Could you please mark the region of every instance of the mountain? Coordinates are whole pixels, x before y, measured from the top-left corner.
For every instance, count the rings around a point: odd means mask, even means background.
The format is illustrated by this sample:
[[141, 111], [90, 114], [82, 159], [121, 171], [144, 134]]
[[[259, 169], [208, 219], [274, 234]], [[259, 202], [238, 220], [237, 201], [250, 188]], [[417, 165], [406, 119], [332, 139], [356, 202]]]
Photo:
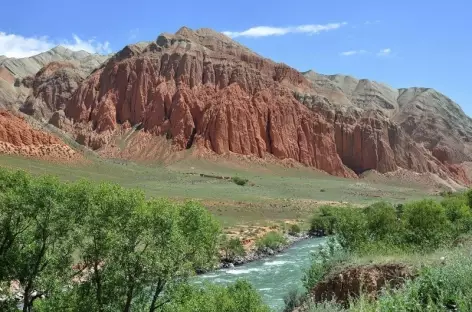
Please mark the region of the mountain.
[[[16, 110], [26, 99], [31, 92], [32, 85], [35, 75], [45, 66], [52, 62], [66, 62], [74, 66], [79, 75], [84, 78], [90, 74], [93, 70], [101, 65], [109, 56], [93, 54], [83, 51], [72, 51], [61, 46], [58, 46], [50, 50], [31, 57], [23, 58], [8, 58], [4, 56], [0, 56], [0, 108], [6, 108]], [[49, 117], [42, 114], [40, 114], [44, 117]]]
[[162, 34], [153, 43], [127, 46], [82, 82], [67, 103], [64, 110], [53, 115], [52, 122], [75, 135], [78, 142], [101, 151], [114, 149], [114, 135], [128, 131], [136, 131], [135, 139], [149, 135], [166, 137], [177, 151], [192, 148], [196, 151], [208, 151], [218, 154], [232, 153], [266, 158], [291, 159], [338, 176], [353, 177], [368, 170], [375, 170], [384, 173], [402, 168], [421, 173], [428, 172], [466, 184], [470, 182], [460, 165], [431, 152], [423, 142], [416, 141], [412, 131], [395, 120], [415, 101], [399, 95], [404, 93], [379, 83], [342, 76], [325, 76], [310, 72], [303, 74], [284, 64], [279, 64], [260, 56], [220, 33], [207, 29], [192, 30], [184, 27], [175, 34]]
[[62, 46], [58, 46], [50, 50], [31, 57], [21, 58], [0, 58], [0, 66], [6, 69], [16, 78], [24, 78], [28, 76], [34, 76], [39, 70], [50, 62], [59, 61], [67, 61], [72, 63], [82, 71], [88, 75], [93, 70], [101, 65], [109, 56], [89, 53], [85, 51], [72, 51]]
[[427, 88], [411, 88], [395, 89], [381, 83], [364, 79], [359, 80], [351, 76], [339, 75], [322, 75], [309, 70], [303, 75], [312, 82], [315, 88], [331, 91], [323, 93], [328, 100], [343, 109], [354, 107], [363, 111], [376, 110], [380, 111], [391, 120], [400, 125], [402, 129], [418, 143], [422, 145], [441, 161], [451, 163], [458, 163], [472, 160], [472, 119], [465, 114], [458, 104], [454, 102], [446, 96], [433, 89]]
[[[276, 63], [257, 54], [226, 36], [210, 29], [193, 30], [184, 27], [174, 34], [162, 33], [155, 41], [128, 45], [92, 70], [89, 61], [93, 56], [81, 53], [56, 51], [51, 53], [78, 57], [78, 62], [58, 61], [48, 62], [35, 75], [17, 79], [27, 70], [0, 70], [0, 96], [12, 89], [25, 91], [27, 95], [16, 99], [19, 110], [38, 119], [44, 119], [71, 135], [78, 142], [95, 150], [104, 157], [150, 160], [189, 149], [198, 155], [231, 154], [298, 162], [343, 177], [354, 178], [372, 169], [382, 173], [404, 171], [433, 174], [445, 180], [469, 185], [470, 181], [461, 162], [470, 160], [471, 121], [453, 101], [431, 89], [394, 89], [382, 83], [340, 75], [322, 75], [311, 71], [302, 73], [284, 64]], [[47, 62], [46, 54], [35, 58]]]
[[51, 134], [38, 129], [33, 128], [24, 118], [10, 112], [0, 110], [0, 153], [9, 154], [36, 157], [53, 161], [80, 161], [82, 158], [81, 154], [75, 151], [59, 139]]

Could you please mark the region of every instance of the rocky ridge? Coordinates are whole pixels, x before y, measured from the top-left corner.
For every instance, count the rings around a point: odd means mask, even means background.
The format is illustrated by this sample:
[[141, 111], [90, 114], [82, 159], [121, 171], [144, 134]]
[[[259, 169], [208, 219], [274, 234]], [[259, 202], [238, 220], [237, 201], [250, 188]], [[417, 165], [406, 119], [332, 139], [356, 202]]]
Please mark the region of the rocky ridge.
[[[42, 68], [53, 62], [66, 62], [75, 67], [77, 72], [84, 78], [90, 74], [93, 70], [101, 65], [109, 56], [93, 54], [83, 51], [72, 51], [62, 46], [58, 46], [50, 50], [31, 57], [21, 58], [14, 58], [0, 57], [0, 108], [5, 108], [15, 111], [25, 102], [26, 98], [30, 95], [34, 77]], [[40, 113], [41, 117], [45, 117], [49, 112], [44, 114]], [[68, 96], [65, 93], [63, 97]], [[38, 96], [34, 93], [34, 97]]]
[[4, 110], [0, 110], [0, 153], [27, 156], [56, 161], [78, 161], [82, 159], [82, 156], [56, 137], [43, 131], [32, 128], [25, 119]]
[[450, 177], [464, 184], [470, 183], [461, 167], [415, 140], [408, 130], [395, 122], [389, 110], [400, 110], [402, 101], [395, 104], [401, 93], [384, 85], [365, 82], [361, 87], [355, 78], [323, 76], [309, 72], [304, 75], [284, 64], [275, 63], [252, 52], [224, 35], [208, 29], [191, 30], [184, 27], [174, 35], [162, 34], [151, 44], [129, 45], [115, 55], [103, 66], [87, 78], [71, 96], [60, 119], [81, 143], [97, 149], [107, 146], [113, 134], [123, 128], [138, 125], [140, 131], [167, 138], [179, 149], [194, 148], [207, 149], [219, 154], [233, 153], [264, 158], [270, 154], [280, 159], [293, 159], [303, 164], [323, 170], [331, 174], [346, 177], [353, 177], [365, 171], [374, 169], [383, 173], [403, 168], [421, 173], [430, 172], [444, 178]]
[[[103, 152], [102, 155], [154, 158], [151, 154], [189, 149], [223, 155], [233, 154], [264, 158], [270, 157], [282, 160], [293, 160], [338, 176], [356, 177], [366, 171], [375, 170], [381, 173], [392, 172], [402, 169], [435, 175], [443, 179], [451, 179], [461, 184], [470, 184], [469, 179], [461, 163], [470, 158], [469, 145], [472, 123], [459, 106], [441, 94], [431, 89], [393, 89], [383, 84], [341, 75], [326, 76], [311, 72], [301, 73], [290, 67], [264, 58], [222, 34], [209, 29], [192, 30], [183, 26], [176, 34], [162, 34], [154, 42], [143, 42], [125, 47], [88, 75], [76, 65], [63, 62], [52, 62], [32, 77], [23, 78], [20, 85], [30, 91], [20, 110], [39, 119], [44, 118], [57, 127], [73, 135], [77, 142]], [[133, 151], [116, 148], [116, 137], [125, 134], [128, 138], [132, 133]], [[0, 71], [0, 83], [11, 83], [13, 77], [10, 72]], [[146, 148], [146, 144], [163, 146]], [[152, 138], [163, 138], [166, 142]]]
[[411, 88], [395, 89], [378, 82], [341, 75], [324, 75], [309, 71], [304, 73], [305, 77], [313, 83], [313, 87], [334, 107], [345, 112], [350, 110], [365, 111], [379, 111], [391, 121], [399, 125], [402, 130], [416, 142], [423, 146], [442, 162], [453, 164], [472, 160], [472, 119], [465, 114], [458, 104], [436, 90], [428, 88]]

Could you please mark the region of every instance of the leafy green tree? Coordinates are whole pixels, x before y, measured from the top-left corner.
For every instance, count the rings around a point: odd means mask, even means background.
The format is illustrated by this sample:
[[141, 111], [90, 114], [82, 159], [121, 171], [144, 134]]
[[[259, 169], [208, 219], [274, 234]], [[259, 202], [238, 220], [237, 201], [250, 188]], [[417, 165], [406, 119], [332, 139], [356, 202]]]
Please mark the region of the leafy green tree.
[[261, 297], [251, 284], [245, 281], [240, 280], [235, 283], [228, 286], [223, 286], [207, 284], [203, 287], [197, 287], [186, 284], [181, 286], [171, 294], [162, 310], [165, 312], [192, 312], [196, 311], [203, 312], [268, 312], [271, 310], [263, 302]]
[[409, 203], [404, 206], [403, 219], [405, 223], [405, 241], [407, 243], [426, 248], [433, 248], [437, 247], [448, 238], [451, 228], [451, 224], [448, 219], [446, 213], [446, 209], [437, 202], [432, 200], [424, 200], [420, 201]]
[[441, 201], [441, 205], [445, 208], [445, 212], [448, 219], [452, 224], [454, 232], [453, 235], [457, 236], [461, 234], [466, 233], [472, 230], [472, 210], [468, 207], [466, 198], [461, 196], [452, 197], [448, 197]]
[[273, 231], [267, 233], [256, 241], [256, 245], [259, 250], [266, 248], [275, 249], [280, 247], [286, 244], [287, 242], [286, 238], [281, 234], [279, 232]]
[[360, 209], [352, 208], [345, 208], [347, 209], [338, 210], [336, 218], [336, 223], [335, 227], [338, 240], [339, 244], [347, 249], [352, 250], [359, 248], [368, 241], [368, 236], [367, 221], [364, 215]]
[[9, 188], [4, 180], [2, 186], [8, 189], [2, 196], [3, 211], [12, 212], [11, 218], [3, 219], [1, 231], [5, 233], [8, 238], [7, 250], [2, 251], [2, 261], [10, 268], [6, 277], [12, 280], [18, 280], [23, 289], [23, 312], [31, 311], [34, 299], [33, 292], [37, 290], [48, 290], [51, 284], [58, 279], [62, 279], [66, 276], [72, 262], [71, 256], [73, 245], [70, 234], [73, 228], [73, 223], [67, 210], [66, 195], [67, 185], [60, 183], [55, 178], [45, 177], [34, 179], [24, 176], [20, 173], [17, 175], [13, 174], [12, 179], [19, 178], [22, 182], [22, 188], [15, 187]]
[[220, 244], [225, 256], [225, 259], [230, 260], [234, 259], [236, 257], [240, 256], [244, 256], [246, 253], [243, 245], [240, 239], [238, 238], [229, 238], [225, 235], [222, 236], [222, 241]]
[[364, 211], [366, 217], [367, 225], [366, 225], [370, 235], [371, 239], [377, 240], [394, 239], [398, 236], [400, 228], [401, 223], [397, 219], [397, 212], [395, 208], [390, 204], [386, 202], [378, 202], [367, 207]]

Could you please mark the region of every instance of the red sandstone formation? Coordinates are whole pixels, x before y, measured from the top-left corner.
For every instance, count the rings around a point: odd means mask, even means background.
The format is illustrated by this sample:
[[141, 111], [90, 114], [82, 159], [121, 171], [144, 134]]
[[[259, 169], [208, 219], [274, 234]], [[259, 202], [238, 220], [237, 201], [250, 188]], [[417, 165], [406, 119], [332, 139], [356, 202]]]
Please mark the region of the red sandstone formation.
[[24, 119], [4, 110], [0, 110], [0, 153], [30, 156], [54, 160], [77, 160], [82, 157], [56, 137], [42, 131], [33, 129]]
[[442, 163], [438, 152], [431, 154], [416, 143], [400, 128], [380, 114], [370, 112], [363, 115], [349, 114], [335, 114], [317, 105], [305, 105], [296, 94], [303, 94], [313, 98], [322, 99], [309, 81], [297, 71], [283, 64], [277, 64], [254, 53], [223, 35], [207, 29], [193, 31], [187, 28], [183, 28], [174, 35], [164, 34], [146, 47], [139, 45], [127, 46], [83, 82], [68, 101], [63, 115], [53, 114], [52, 122], [66, 130], [75, 132], [79, 142], [98, 149], [107, 145], [112, 135], [123, 125], [139, 126], [140, 130], [152, 135], [164, 136], [171, 140], [176, 148], [183, 149], [195, 146], [206, 148], [218, 154], [233, 153], [262, 157], [271, 154], [280, 159], [292, 159], [335, 175], [349, 177], [366, 170], [375, 169], [381, 172], [395, 171], [399, 167], [420, 172], [430, 172], [465, 183], [469, 182], [460, 166], [452, 166]]
[[64, 109], [66, 103], [83, 79], [82, 75], [73, 64], [66, 62], [51, 62], [44, 67], [36, 74], [32, 83], [32, 92], [20, 109], [20, 111], [38, 118], [45, 118], [49, 119], [56, 110]]

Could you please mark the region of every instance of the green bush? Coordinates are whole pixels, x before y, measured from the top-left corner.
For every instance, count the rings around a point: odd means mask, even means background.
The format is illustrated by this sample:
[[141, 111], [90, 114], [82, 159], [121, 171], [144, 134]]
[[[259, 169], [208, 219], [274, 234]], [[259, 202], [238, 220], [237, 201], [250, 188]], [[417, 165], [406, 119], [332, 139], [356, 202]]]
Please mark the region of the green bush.
[[336, 240], [330, 239], [326, 245], [318, 248], [317, 252], [313, 253], [313, 258], [311, 264], [309, 268], [305, 273], [302, 279], [303, 284], [306, 290], [310, 291], [315, 285], [331, 272], [332, 269], [338, 265], [344, 262], [349, 258], [349, 254], [340, 246]]
[[420, 271], [418, 276], [413, 280], [408, 280], [402, 288], [397, 290], [387, 290], [375, 301], [362, 300], [362, 304], [360, 303], [353, 304], [351, 311], [375, 312], [376, 311], [472, 311], [472, 262], [469, 255], [464, 254], [447, 260], [445, 265], [430, 267], [425, 267]]
[[236, 177], [232, 177], [232, 181], [236, 184], [242, 186], [246, 185], [248, 183], [248, 179], [240, 178], [242, 177], [234, 176]]
[[470, 232], [472, 229], [472, 213], [471, 209], [467, 206], [467, 199], [462, 196], [460, 197], [449, 197], [441, 201], [441, 205], [445, 208], [445, 212], [448, 219], [452, 224], [454, 232], [454, 236], [459, 236], [460, 234]]
[[[47, 299], [34, 301], [34, 311], [46, 312], [59, 311], [73, 312], [98, 311], [133, 311], [156, 310], [163, 293], [172, 293], [172, 286], [186, 281], [196, 270], [211, 269], [217, 263], [218, 241], [220, 230], [218, 223], [205, 207], [196, 202], [175, 203], [167, 200], [147, 200], [142, 191], [126, 189], [114, 184], [82, 181], [75, 183], [63, 183], [52, 177], [33, 177], [22, 172], [11, 172], [0, 168], [0, 287], [12, 280], [19, 280], [25, 286], [22, 291], [24, 311], [32, 311], [32, 294], [37, 288], [48, 294]], [[71, 267], [75, 264], [83, 265], [94, 275], [79, 284], [71, 284], [72, 277], [81, 273]], [[8, 311], [2, 302], [0, 310]]]
[[236, 257], [240, 256], [244, 256], [246, 253], [243, 245], [240, 239], [238, 238], [232, 238], [228, 239], [225, 235], [221, 246], [225, 254], [225, 258], [228, 260], [232, 260]]
[[391, 240], [396, 238], [400, 234], [401, 228], [401, 222], [398, 221], [397, 216], [397, 212], [395, 208], [390, 204], [385, 202], [379, 202], [365, 208], [364, 213], [366, 218], [367, 224], [367, 230], [369, 231], [370, 239], [375, 240]]
[[202, 287], [187, 285], [178, 289], [171, 294], [170, 298], [165, 298], [163, 302], [168, 301], [168, 303], [164, 303], [162, 309], [158, 311], [169, 312], [244, 312], [268, 312], [271, 310], [264, 304], [260, 295], [254, 287], [249, 283], [245, 281], [240, 280], [228, 286], [213, 285], [209, 284]]
[[339, 209], [334, 207], [328, 206], [320, 206], [319, 211], [314, 214], [310, 221], [310, 234], [316, 234], [321, 233], [324, 235], [330, 235], [334, 234], [335, 230], [336, 220], [336, 216]]
[[427, 249], [436, 248], [442, 243], [447, 242], [450, 237], [451, 225], [447, 217], [445, 208], [437, 202], [432, 200], [423, 200], [420, 201], [409, 203], [404, 206], [404, 210], [402, 218], [404, 223], [405, 228], [404, 239], [406, 243]]
[[261, 250], [265, 248], [276, 249], [286, 244], [287, 242], [285, 237], [281, 234], [277, 232], [273, 231], [269, 232], [260, 238], [256, 241], [256, 245], [259, 250]]
[[350, 208], [352, 209], [344, 209], [339, 213], [337, 217], [337, 221], [335, 226], [338, 242], [339, 240], [340, 245], [349, 250], [354, 250], [363, 246], [368, 240], [370, 238], [367, 226], [367, 221], [365, 216], [361, 209]]
[[289, 292], [284, 298], [284, 308], [283, 312], [291, 312], [296, 308], [302, 305], [306, 297], [306, 293], [297, 288], [289, 291]]
[[467, 198], [467, 202], [470, 209], [471, 208], [472, 210], [472, 189], [471, 189], [465, 193], [465, 197]]
[[288, 233], [291, 235], [297, 235], [301, 233], [301, 229], [299, 225], [297, 224], [291, 224], [289, 228]]

